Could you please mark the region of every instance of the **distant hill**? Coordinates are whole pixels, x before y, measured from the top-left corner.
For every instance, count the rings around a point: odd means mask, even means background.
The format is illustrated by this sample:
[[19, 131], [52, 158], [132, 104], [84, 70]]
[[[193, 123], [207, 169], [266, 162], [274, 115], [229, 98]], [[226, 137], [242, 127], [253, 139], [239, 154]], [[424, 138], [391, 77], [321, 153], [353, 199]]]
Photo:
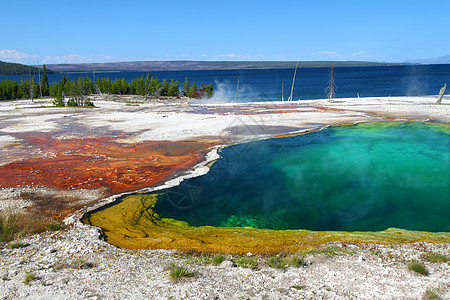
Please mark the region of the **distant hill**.
[[411, 60], [407, 61], [408, 63], [425, 64], [450, 64], [450, 55], [446, 55], [444, 56], [432, 58], [424, 59]]
[[[260, 69], [283, 68], [294, 68], [297, 62], [293, 61], [138, 61], [134, 62], [91, 63], [75, 64], [50, 64], [46, 65], [47, 68], [59, 72], [80, 72], [105, 71], [165, 71], [188, 70], [212, 70], [235, 69]], [[394, 64], [369, 62], [361, 61], [304, 61], [299, 64], [300, 67], [329, 67], [333, 64], [335, 67], [346, 66], [368, 66], [391, 65], [396, 65]]]
[[[23, 75], [31, 73], [32, 74], [36, 74], [38, 73], [38, 69], [37, 67], [29, 66], [17, 63], [12, 63], [0, 61], [0, 74], [3, 75]], [[52, 71], [47, 69], [47, 73], [55, 73]], [[41, 67], [41, 72], [43, 71]]]

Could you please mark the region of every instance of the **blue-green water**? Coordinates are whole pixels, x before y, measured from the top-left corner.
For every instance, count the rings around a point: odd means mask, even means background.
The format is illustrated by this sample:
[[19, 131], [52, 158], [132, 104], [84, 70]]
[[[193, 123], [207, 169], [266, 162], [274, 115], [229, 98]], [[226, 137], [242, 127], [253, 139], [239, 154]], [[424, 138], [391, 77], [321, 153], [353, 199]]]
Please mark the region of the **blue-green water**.
[[214, 164], [207, 175], [185, 181], [180, 186], [167, 190], [159, 196], [155, 211], [162, 217], [186, 221], [192, 226], [249, 226], [258, 228], [361, 231], [376, 231], [394, 227], [412, 230], [433, 231], [450, 231], [450, 135], [445, 125], [420, 123], [379, 123], [331, 128], [310, 134], [255, 142], [228, 147], [223, 150], [221, 159]]

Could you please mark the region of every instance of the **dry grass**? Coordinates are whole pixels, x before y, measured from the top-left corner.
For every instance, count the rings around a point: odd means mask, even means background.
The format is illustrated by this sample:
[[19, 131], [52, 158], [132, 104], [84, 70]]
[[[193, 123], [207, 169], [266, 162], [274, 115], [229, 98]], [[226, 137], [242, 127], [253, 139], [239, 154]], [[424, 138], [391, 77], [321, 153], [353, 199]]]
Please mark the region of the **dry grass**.
[[2, 210], [4, 211], [0, 211], [0, 242], [10, 241], [20, 237], [26, 234], [32, 234], [42, 232], [46, 230], [54, 230], [58, 227], [58, 230], [62, 228], [61, 223], [52, 219], [51, 218], [34, 214], [26, 213], [19, 214], [12, 211], [6, 211]]
[[450, 258], [444, 255], [436, 253], [430, 253], [426, 258], [428, 262], [438, 263], [442, 263], [449, 262], [450, 260]]
[[64, 261], [57, 261], [53, 266], [54, 270], [59, 270], [68, 268], [75, 269], [90, 269], [95, 267], [95, 264], [88, 261], [85, 257], [79, 257], [70, 262]]

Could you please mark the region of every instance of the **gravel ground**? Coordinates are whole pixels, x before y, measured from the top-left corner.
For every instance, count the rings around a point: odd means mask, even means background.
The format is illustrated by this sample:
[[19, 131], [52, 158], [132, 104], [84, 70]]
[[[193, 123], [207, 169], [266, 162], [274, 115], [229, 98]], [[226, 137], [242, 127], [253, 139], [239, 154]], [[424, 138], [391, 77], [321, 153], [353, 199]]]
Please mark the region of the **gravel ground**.
[[[422, 243], [391, 245], [329, 243], [321, 249], [304, 256], [305, 265], [280, 269], [267, 265], [268, 257], [247, 254], [247, 259], [257, 259], [257, 269], [245, 268], [238, 265], [239, 256], [225, 255], [226, 260], [217, 266], [211, 262], [211, 256], [160, 250], [128, 250], [115, 247], [102, 240], [99, 229], [76, 223], [57, 232], [48, 232], [23, 238], [3, 246], [1, 250], [0, 275], [0, 297], [6, 299], [291, 299], [426, 299], [428, 293], [432, 292], [444, 299], [450, 299], [450, 262], [427, 262], [427, 254], [434, 253], [450, 256], [450, 244], [436, 244]], [[193, 273], [193, 277], [174, 280], [169, 276], [170, 264], [183, 267]], [[424, 262], [429, 274], [421, 275], [408, 269], [407, 263], [413, 260]]]

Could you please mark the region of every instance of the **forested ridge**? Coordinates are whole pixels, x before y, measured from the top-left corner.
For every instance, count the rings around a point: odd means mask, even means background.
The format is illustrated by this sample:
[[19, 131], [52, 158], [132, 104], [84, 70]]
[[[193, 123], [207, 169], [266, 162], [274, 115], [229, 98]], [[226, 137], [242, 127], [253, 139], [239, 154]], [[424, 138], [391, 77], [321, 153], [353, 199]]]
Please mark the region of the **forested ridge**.
[[[29, 66], [17, 63], [12, 63], [0, 61], [0, 74], [5, 75], [17, 75], [34, 74], [38, 74], [39, 71], [37, 67]], [[53, 71], [47, 70], [47, 73], [54, 73]], [[43, 72], [43, 69], [41, 68], [40, 72]]]
[[161, 81], [156, 77], [144, 76], [138, 77], [128, 83], [124, 78], [111, 80], [107, 77], [103, 77], [97, 78], [95, 82], [89, 77], [81, 77], [71, 80], [64, 75], [59, 81], [49, 84], [47, 74], [47, 70], [44, 64], [44, 66], [40, 83], [33, 78], [19, 81], [6, 79], [0, 82], [0, 100], [33, 99], [49, 96], [55, 98], [58, 106], [62, 106], [66, 97], [72, 99], [78, 105], [89, 105], [89, 103], [85, 103], [85, 97], [92, 94], [140, 95], [147, 98], [174, 97], [183, 96], [193, 98], [208, 98], [213, 96], [213, 87], [212, 83], [207, 85], [201, 84], [199, 89], [195, 83], [190, 84], [187, 76], [180, 91], [179, 81], [170, 80], [170, 82], [165, 79]]
[[[92, 72], [92, 70], [108, 72], [111, 71], [137, 71], [141, 72], [164, 71], [205, 70], [260, 69], [295, 68], [297, 61], [134, 61], [130, 62], [89, 63], [67, 64], [51, 64], [46, 67], [61, 72]], [[299, 67], [330, 67], [334, 64], [334, 67], [351, 66], [374, 66], [397, 65], [393, 63], [382, 63], [363, 61], [299, 61]]]

